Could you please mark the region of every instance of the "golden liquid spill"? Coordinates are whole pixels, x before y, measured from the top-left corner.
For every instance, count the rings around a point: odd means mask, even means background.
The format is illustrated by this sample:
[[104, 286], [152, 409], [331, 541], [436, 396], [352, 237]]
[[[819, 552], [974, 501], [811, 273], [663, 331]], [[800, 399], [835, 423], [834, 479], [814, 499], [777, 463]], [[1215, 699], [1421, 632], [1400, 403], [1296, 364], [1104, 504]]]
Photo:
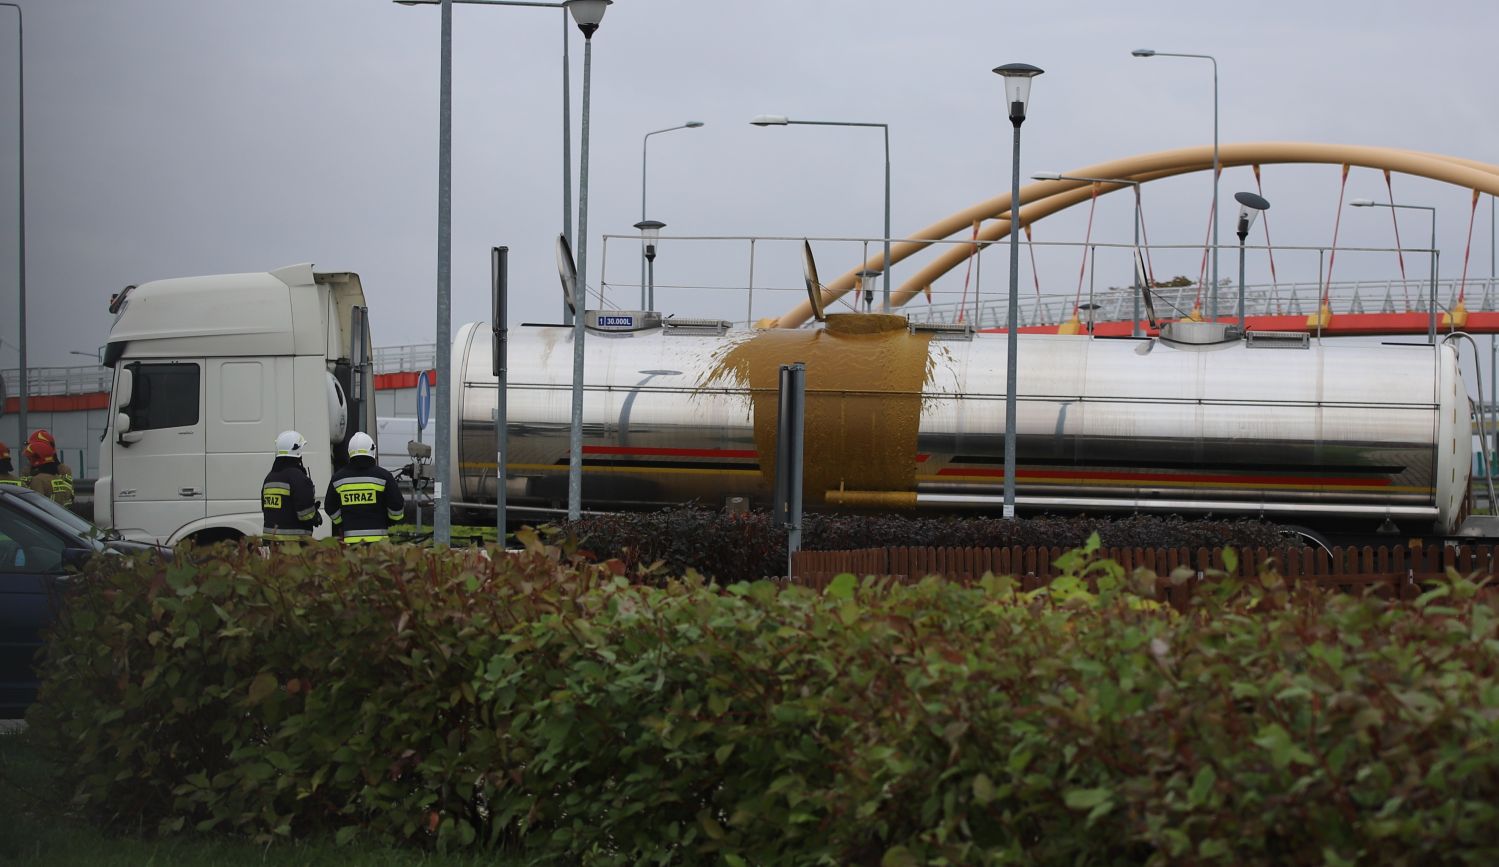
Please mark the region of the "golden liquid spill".
[[879, 314], [839, 314], [828, 317], [826, 329], [761, 331], [721, 351], [699, 388], [736, 387], [750, 390], [754, 433], [766, 493], [773, 491], [778, 407], [779, 372], [781, 365], [802, 362], [806, 365], [806, 420], [804, 450], [804, 503], [821, 506], [829, 490], [915, 491], [916, 449], [923, 389], [934, 367], [929, 352], [930, 334], [908, 334], [904, 317]]

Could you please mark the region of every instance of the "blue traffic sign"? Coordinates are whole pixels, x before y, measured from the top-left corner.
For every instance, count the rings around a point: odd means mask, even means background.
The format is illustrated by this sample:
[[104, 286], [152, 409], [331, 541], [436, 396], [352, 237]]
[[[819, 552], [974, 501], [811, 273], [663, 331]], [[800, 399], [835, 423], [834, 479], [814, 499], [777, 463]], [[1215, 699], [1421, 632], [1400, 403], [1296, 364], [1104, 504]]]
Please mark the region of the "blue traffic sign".
[[423, 371], [418, 378], [416, 397], [417, 409], [417, 422], [419, 431], [424, 431], [427, 426], [431, 413], [431, 405], [432, 399], [428, 371]]

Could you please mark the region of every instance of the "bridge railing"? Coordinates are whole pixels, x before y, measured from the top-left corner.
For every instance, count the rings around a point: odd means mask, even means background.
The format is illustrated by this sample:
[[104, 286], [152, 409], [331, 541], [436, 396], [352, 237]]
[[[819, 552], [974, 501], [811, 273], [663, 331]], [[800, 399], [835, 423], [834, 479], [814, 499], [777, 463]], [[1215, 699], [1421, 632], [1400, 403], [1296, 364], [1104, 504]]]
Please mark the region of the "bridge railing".
[[[663, 237], [658, 244], [653, 291], [656, 309], [666, 313], [731, 319], [742, 325], [786, 312], [804, 298], [801, 248], [804, 239], [812, 245], [824, 285], [880, 253], [884, 239], [834, 236], [814, 237], [726, 235]], [[1427, 312], [1431, 306], [1431, 250], [1412, 248], [1247, 245], [1246, 315], [1311, 315], [1319, 310], [1325, 290], [1332, 313]], [[1132, 243], [1099, 242], [1087, 243], [1021, 240], [1020, 309], [1022, 325], [1054, 325], [1069, 320], [1079, 303], [1096, 303], [1095, 321], [1129, 321], [1139, 303], [1131, 289], [1137, 248]], [[950, 254], [954, 246], [977, 251], [898, 311], [921, 321], [971, 321], [982, 327], [1002, 327], [1008, 312], [1008, 243], [932, 238], [929, 248], [893, 266], [891, 288], [897, 289], [935, 255]], [[1158, 317], [1176, 318], [1189, 314], [1199, 299], [1207, 316], [1213, 293], [1202, 245], [1151, 244], [1137, 249], [1158, 282], [1180, 275], [1183, 286], [1157, 287], [1153, 292]], [[638, 310], [643, 298], [639, 236], [605, 234], [598, 283], [589, 287], [589, 307]], [[1435, 294], [1439, 312], [1452, 311], [1461, 295], [1467, 311], [1499, 311], [1499, 280], [1472, 275], [1438, 277]], [[1236, 248], [1222, 248], [1217, 296], [1219, 316], [1237, 315]], [[885, 280], [877, 275], [869, 286], [872, 305], [853, 292], [830, 304], [830, 311], [880, 309]], [[1403, 258], [1404, 278], [1369, 277], [1394, 271]], [[610, 246], [623, 241], [624, 256]]]

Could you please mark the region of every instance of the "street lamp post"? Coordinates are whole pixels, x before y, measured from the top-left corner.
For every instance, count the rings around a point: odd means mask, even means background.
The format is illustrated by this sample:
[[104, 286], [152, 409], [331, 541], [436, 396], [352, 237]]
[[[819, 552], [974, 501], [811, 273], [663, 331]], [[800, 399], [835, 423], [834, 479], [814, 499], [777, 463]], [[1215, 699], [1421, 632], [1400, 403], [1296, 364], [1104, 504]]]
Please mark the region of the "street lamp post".
[[577, 261], [578, 287], [575, 301], [572, 393], [568, 488], [568, 519], [576, 522], [581, 516], [582, 484], [582, 428], [587, 291], [587, 245], [588, 189], [592, 37], [613, 0], [565, 0], [565, 5], [585, 38], [585, 49], [579, 177], [579, 209], [577, 240], [578, 257]]
[[1245, 192], [1237, 192], [1234, 199], [1240, 203], [1236, 231], [1239, 240], [1238, 309], [1238, 324], [1241, 335], [1245, 330], [1246, 303], [1245, 290], [1245, 243], [1250, 229], [1260, 213], [1270, 207], [1270, 202], [1255, 193]]
[[1429, 342], [1434, 346], [1436, 342], [1437, 322], [1437, 254], [1435, 244], [1436, 230], [1436, 208], [1432, 206], [1379, 202], [1363, 198], [1350, 200], [1350, 205], [1354, 207], [1384, 207], [1398, 209], [1412, 209], [1429, 211], [1431, 216], [1431, 233], [1429, 255], [1431, 264], [1430, 271], [1429, 325], [1428, 332]]
[[[1054, 172], [1038, 172], [1031, 175], [1034, 180], [1060, 180], [1129, 185], [1134, 189], [1134, 255], [1138, 256], [1142, 215], [1140, 181], [1115, 178], [1100, 178], [1068, 175]], [[1141, 336], [1139, 325], [1140, 319], [1140, 270], [1132, 264], [1132, 280], [1134, 284], [1132, 296], [1132, 321], [1131, 336]]]
[[993, 72], [1003, 77], [1009, 116], [1013, 129], [1012, 160], [1012, 176], [1009, 231], [1010, 249], [1009, 298], [1007, 317], [1007, 376], [1005, 420], [1003, 518], [1009, 520], [1015, 519], [1016, 479], [1017, 368], [1018, 356], [1017, 330], [1018, 326], [1018, 266], [1019, 256], [1018, 237], [1020, 225], [1020, 130], [1025, 119], [1032, 78], [1043, 73], [1041, 69], [1025, 63], [1010, 63], [995, 68]]
[[19, 378], [18, 405], [18, 436], [24, 439], [29, 428], [28, 412], [29, 400], [29, 387], [27, 325], [26, 245], [25, 144], [24, 27], [22, 7], [17, 3], [5, 2], [0, 5], [16, 9], [18, 19], [18, 127], [18, 329]]
[[1218, 210], [1218, 201], [1220, 166], [1219, 151], [1219, 118], [1218, 71], [1215, 56], [1204, 54], [1162, 52], [1149, 49], [1137, 49], [1131, 52], [1133, 56], [1142, 58], [1155, 57], [1169, 57], [1205, 59], [1212, 63], [1213, 75], [1213, 185], [1211, 215], [1212, 219], [1212, 285], [1210, 295], [1210, 313], [1215, 322], [1219, 312], [1218, 290], [1219, 286], [1218, 253], [1219, 249]]
[[883, 132], [885, 158], [884, 175], [883, 278], [883, 311], [889, 313], [891, 301], [891, 272], [890, 249], [891, 225], [891, 181], [889, 135], [888, 123], [840, 122], [792, 120], [782, 115], [758, 115], [749, 122], [753, 125], [764, 127], [771, 126], [802, 125], [836, 126], [880, 128]]
[[[449, 0], [453, 3], [490, 6], [510, 6], [561, 9], [563, 70], [562, 83], [563, 145], [562, 150], [563, 172], [563, 224], [562, 235], [572, 244], [572, 220], [570, 94], [569, 16], [563, 2], [540, 2], [536, 0]], [[443, 0], [394, 0], [399, 6], [440, 5]], [[565, 298], [562, 305], [563, 324], [571, 324], [571, 313]]]
[[[695, 129], [704, 126], [703, 121], [691, 120], [683, 124], [646, 133], [643, 138], [642, 154], [641, 195], [642, 202], [641, 211], [641, 222], [647, 222], [647, 195], [647, 172], [648, 144], [650, 136], [683, 129]], [[652, 310], [654, 306], [646, 306], [646, 277], [647, 259], [643, 257], [641, 285], [642, 309]], [[647, 245], [647, 249], [652, 249], [652, 245]]]
[[644, 297], [644, 310], [650, 311], [654, 310], [654, 260], [656, 256], [656, 245], [659, 238], [660, 230], [666, 226], [663, 222], [654, 220], [643, 220], [634, 225], [641, 232], [643, 244], [643, 259], [648, 265], [648, 278], [645, 284], [649, 291]]

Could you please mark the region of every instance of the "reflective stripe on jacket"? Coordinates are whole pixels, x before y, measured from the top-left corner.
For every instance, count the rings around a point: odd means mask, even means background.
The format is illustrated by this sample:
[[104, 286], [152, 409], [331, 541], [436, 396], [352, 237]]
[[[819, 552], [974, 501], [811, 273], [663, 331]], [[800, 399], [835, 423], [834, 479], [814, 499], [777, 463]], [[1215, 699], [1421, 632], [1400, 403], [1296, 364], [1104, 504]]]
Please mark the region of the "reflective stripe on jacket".
[[324, 507], [339, 534], [346, 542], [363, 541], [383, 541], [390, 525], [404, 517], [404, 500], [397, 481], [391, 473], [378, 465], [372, 457], [360, 456], [352, 459], [333, 476], [324, 499]]
[[71, 506], [74, 500], [74, 489], [71, 477], [62, 475], [56, 472], [57, 468], [55, 463], [36, 468], [29, 480], [29, 488], [51, 499], [62, 506]]
[[316, 488], [299, 460], [289, 457], [278, 457], [262, 483], [262, 510], [265, 539], [276, 533], [299, 537], [310, 536], [318, 521]]

